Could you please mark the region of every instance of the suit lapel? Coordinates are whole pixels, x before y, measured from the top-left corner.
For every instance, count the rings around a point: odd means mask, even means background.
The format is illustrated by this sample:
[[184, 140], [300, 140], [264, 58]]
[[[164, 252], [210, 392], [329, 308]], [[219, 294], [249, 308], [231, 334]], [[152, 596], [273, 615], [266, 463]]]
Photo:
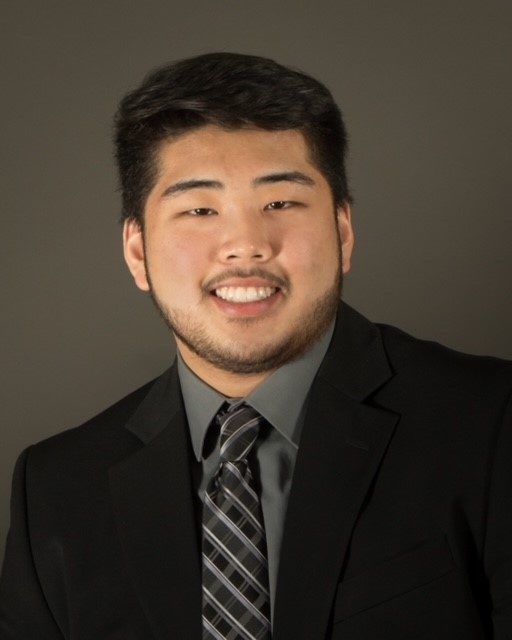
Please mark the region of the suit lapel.
[[342, 305], [332, 343], [311, 389], [307, 413], [301, 437], [283, 535], [274, 616], [274, 640], [319, 640], [325, 638], [337, 583], [340, 578], [352, 531], [398, 418], [396, 414], [373, 407], [363, 401], [390, 378], [391, 374], [377, 328], [349, 307]]
[[171, 638], [201, 638], [201, 582], [200, 547], [195, 510], [196, 498], [191, 483], [191, 470], [192, 458], [187, 424], [182, 406], [176, 371], [174, 367], [157, 381], [126, 427], [146, 444], [134, 454], [110, 470], [110, 484], [119, 534], [131, 579], [156, 638], [160, 640]]

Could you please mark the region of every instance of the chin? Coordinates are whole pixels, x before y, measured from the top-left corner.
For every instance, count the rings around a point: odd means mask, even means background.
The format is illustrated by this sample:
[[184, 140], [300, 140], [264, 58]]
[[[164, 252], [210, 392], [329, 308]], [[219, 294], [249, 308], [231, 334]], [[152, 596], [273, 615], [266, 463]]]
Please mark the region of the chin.
[[216, 368], [232, 373], [241, 374], [253, 374], [266, 372], [274, 370], [283, 365], [302, 356], [311, 346], [311, 341], [297, 340], [297, 335], [285, 337], [279, 341], [275, 339], [271, 342], [262, 342], [257, 345], [253, 343], [246, 346], [240, 345], [220, 345], [207, 340], [201, 341], [189, 341], [186, 336], [180, 336], [181, 341], [185, 343], [187, 347], [203, 360], [208, 362]]

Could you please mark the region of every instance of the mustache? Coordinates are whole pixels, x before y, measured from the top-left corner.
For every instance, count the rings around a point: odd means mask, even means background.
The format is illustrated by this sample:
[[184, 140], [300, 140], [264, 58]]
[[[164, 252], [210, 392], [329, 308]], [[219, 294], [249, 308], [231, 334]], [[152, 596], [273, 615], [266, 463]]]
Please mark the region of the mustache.
[[289, 280], [276, 275], [261, 268], [256, 267], [251, 269], [246, 270], [238, 268], [227, 270], [209, 280], [203, 285], [203, 289], [206, 293], [210, 293], [214, 289], [225, 281], [231, 278], [260, 278], [266, 280], [269, 284], [280, 288], [281, 289], [289, 289]]

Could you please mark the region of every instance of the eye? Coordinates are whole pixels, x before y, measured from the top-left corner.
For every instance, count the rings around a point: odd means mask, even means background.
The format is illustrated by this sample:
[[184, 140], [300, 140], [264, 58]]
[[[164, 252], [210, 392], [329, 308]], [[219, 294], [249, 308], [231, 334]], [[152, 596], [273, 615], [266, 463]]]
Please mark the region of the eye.
[[266, 205], [265, 210], [279, 210], [286, 209], [293, 206], [299, 204], [293, 201], [274, 201]]
[[213, 215], [217, 212], [213, 209], [209, 208], [194, 208], [183, 213], [189, 215], [201, 217]]

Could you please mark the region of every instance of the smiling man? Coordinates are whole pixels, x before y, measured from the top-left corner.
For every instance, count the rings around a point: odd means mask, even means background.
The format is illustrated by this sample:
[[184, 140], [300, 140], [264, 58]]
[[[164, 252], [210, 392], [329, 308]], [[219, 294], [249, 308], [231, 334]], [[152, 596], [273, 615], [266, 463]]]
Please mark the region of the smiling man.
[[369, 321], [340, 301], [343, 275], [349, 272], [354, 241], [349, 191], [345, 173], [346, 135], [341, 115], [328, 90], [315, 79], [264, 58], [219, 52], [189, 59], [158, 69], [122, 101], [116, 119], [116, 146], [123, 200], [124, 256], [137, 286], [150, 295], [177, 342], [177, 358], [168, 371], [86, 423], [27, 449], [19, 458], [14, 475], [11, 525], [0, 587], [0, 637], [4, 640], [152, 640], [295, 640], [504, 639], [512, 636], [512, 366], [504, 361], [461, 354]]

